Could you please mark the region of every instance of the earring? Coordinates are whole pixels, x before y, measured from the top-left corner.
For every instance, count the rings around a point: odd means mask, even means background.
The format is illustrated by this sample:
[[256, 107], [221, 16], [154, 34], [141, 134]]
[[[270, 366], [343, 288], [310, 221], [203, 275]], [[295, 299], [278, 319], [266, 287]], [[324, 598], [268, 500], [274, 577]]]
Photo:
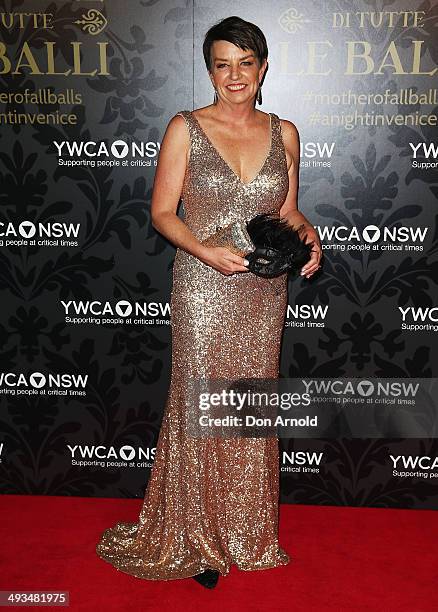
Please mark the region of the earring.
[[257, 98], [257, 102], [260, 106], [262, 103], [262, 91], [260, 85], [258, 88]]
[[214, 88], [214, 99], [213, 104], [217, 104], [218, 98], [218, 96], [216, 88]]

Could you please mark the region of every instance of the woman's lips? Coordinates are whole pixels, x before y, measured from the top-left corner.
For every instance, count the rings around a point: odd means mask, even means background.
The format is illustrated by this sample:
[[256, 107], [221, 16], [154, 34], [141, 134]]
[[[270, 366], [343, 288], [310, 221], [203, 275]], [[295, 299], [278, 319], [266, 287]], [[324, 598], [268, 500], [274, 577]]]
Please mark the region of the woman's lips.
[[232, 85], [227, 85], [226, 88], [230, 91], [234, 92], [239, 91], [243, 91], [244, 88], [245, 90], [246, 84], [234, 84]]

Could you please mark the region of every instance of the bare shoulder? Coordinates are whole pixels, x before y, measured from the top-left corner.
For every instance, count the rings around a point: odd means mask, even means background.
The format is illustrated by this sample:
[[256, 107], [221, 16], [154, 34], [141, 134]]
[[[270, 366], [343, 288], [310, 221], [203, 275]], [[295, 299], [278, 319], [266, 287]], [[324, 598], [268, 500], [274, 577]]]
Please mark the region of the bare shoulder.
[[294, 123], [285, 119], [280, 119], [281, 133], [285, 149], [288, 167], [288, 171], [294, 172], [299, 165], [300, 149], [300, 142], [299, 133]]
[[288, 120], [284, 119], [280, 119], [281, 129], [285, 144], [289, 144], [292, 146], [299, 144], [299, 133], [297, 128], [294, 123]]
[[184, 152], [187, 158], [190, 147], [190, 137], [185, 118], [181, 115], [175, 114], [168, 122], [161, 144], [161, 149], [160, 156], [163, 151], [169, 153], [170, 156]]
[[188, 139], [188, 132], [185, 118], [179, 114], [175, 114], [170, 120], [167, 126], [166, 131], [166, 135], [171, 135], [179, 140], [183, 140]]

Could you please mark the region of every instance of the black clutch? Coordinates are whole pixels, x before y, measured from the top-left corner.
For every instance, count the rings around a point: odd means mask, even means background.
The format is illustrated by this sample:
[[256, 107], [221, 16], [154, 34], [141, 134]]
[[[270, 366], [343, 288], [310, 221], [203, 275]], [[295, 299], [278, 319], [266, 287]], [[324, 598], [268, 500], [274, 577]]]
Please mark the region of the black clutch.
[[295, 228], [288, 224], [287, 220], [274, 213], [262, 213], [248, 220], [237, 220], [221, 228], [217, 228], [216, 232], [201, 242], [208, 246], [223, 246], [250, 261], [247, 269], [258, 276], [269, 278], [273, 278], [288, 272], [298, 272], [309, 260], [313, 242], [308, 243], [300, 237], [299, 233], [303, 226]]

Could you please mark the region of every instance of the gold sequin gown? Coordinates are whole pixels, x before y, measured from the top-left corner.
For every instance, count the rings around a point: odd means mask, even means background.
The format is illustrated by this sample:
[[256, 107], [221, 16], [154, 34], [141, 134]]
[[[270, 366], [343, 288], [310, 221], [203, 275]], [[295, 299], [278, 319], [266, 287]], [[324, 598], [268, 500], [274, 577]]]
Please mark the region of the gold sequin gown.
[[[259, 570], [287, 564], [291, 559], [278, 543], [279, 451], [278, 438], [195, 438], [187, 435], [187, 408], [185, 403], [189, 378], [278, 378], [280, 347], [287, 300], [287, 278], [285, 274], [275, 279], [264, 279], [249, 272], [226, 276], [181, 249], [177, 249], [173, 270], [173, 283], [171, 297], [172, 354], [171, 383], [155, 454], [155, 459], [138, 522], [120, 522], [103, 532], [96, 549], [98, 555], [121, 571], [143, 579], [167, 580], [189, 577], [210, 568], [227, 575], [233, 562], [240, 570]], [[222, 226], [236, 219], [279, 210], [288, 192], [287, 164], [278, 115], [270, 113], [271, 147], [262, 167], [250, 183], [242, 182], [212, 144], [191, 111], [177, 113], [184, 117], [190, 135], [191, 151], [181, 195], [185, 222], [196, 237], [202, 240]]]

